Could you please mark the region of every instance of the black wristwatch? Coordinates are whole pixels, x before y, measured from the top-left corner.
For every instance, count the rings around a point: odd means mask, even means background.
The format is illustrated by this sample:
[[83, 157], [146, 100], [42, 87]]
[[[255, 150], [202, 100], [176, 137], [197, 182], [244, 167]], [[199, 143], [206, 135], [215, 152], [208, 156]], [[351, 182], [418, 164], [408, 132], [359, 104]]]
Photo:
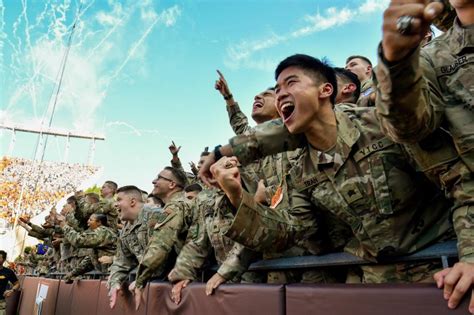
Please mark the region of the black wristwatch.
[[216, 161], [220, 160], [223, 156], [220, 151], [220, 147], [221, 149], [222, 145], [217, 145], [214, 149], [213, 154], [214, 152], [215, 161]]

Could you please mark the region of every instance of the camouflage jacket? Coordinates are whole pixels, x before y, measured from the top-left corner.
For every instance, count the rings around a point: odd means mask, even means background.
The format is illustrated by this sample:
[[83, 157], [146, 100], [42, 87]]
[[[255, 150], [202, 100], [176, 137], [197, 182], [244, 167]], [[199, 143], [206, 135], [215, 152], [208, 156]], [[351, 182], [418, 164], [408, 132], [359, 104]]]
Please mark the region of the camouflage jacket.
[[188, 238], [178, 257], [173, 270], [168, 277], [171, 282], [175, 282], [186, 279], [193, 280], [198, 280], [197, 271], [203, 267], [210, 252], [214, 250], [215, 257], [219, 266], [218, 273], [227, 280], [232, 280], [235, 282], [240, 282], [240, 277], [247, 269], [251, 261], [257, 254], [249, 250], [225, 236], [223, 234], [230, 226], [233, 220], [232, 207], [222, 191], [213, 189], [211, 190], [203, 190], [196, 198], [194, 203], [198, 210], [198, 214], [189, 230]]
[[454, 203], [453, 221], [458, 239], [459, 256], [462, 261], [474, 262], [474, 232], [472, 228], [474, 221], [474, 140], [474, 97], [472, 87], [474, 83], [472, 78], [474, 54], [472, 48], [474, 44], [474, 28], [461, 28], [457, 19], [449, 31], [433, 40], [401, 61], [390, 65], [382, 59], [383, 53], [379, 47], [379, 65], [377, 69], [377, 113], [384, 133], [394, 141], [405, 144], [407, 150], [416, 161], [418, 168], [427, 174], [446, 194]]
[[130, 272], [137, 268], [144, 254], [155, 224], [159, 221], [161, 212], [156, 208], [143, 207], [143, 208], [139, 213], [137, 219], [133, 222], [127, 222], [120, 232], [117, 244], [117, 248], [112, 265], [110, 269], [110, 274], [107, 286], [111, 288], [117, 285], [121, 285], [127, 279]]
[[[344, 112], [336, 112], [338, 135], [334, 151], [329, 154], [319, 152], [305, 145], [297, 163], [290, 171], [291, 186], [296, 192], [292, 192], [293, 208], [300, 203], [316, 206], [318, 210], [331, 213], [337, 218], [351, 227], [353, 234], [360, 244], [358, 248], [345, 248], [349, 251], [361, 257], [375, 261], [386, 256], [410, 253], [420, 249], [446, 236], [450, 230], [449, 211], [450, 204], [422, 174], [416, 172], [403, 147], [387, 139], [380, 130], [373, 108], [355, 108]], [[263, 233], [273, 233], [276, 240], [295, 239], [302, 237], [295, 230], [295, 226], [304, 231], [306, 220], [293, 221], [294, 216], [284, 212], [269, 213], [268, 209], [264, 209], [244, 194], [242, 203], [239, 208], [229, 233], [239, 237], [251, 236], [257, 245]], [[292, 139], [301, 144], [302, 139], [298, 137], [286, 138], [281, 136], [288, 133], [281, 121], [271, 121], [261, 134], [257, 133], [242, 139], [235, 138], [230, 141], [234, 144], [234, 152], [240, 160], [247, 161], [257, 158], [262, 151], [273, 153], [276, 148], [283, 150], [296, 144], [289, 143]], [[270, 241], [266, 246], [272, 246]]]
[[236, 135], [240, 135], [246, 133], [251, 133], [254, 129], [249, 125], [247, 116], [242, 112], [237, 102], [232, 106], [226, 106], [229, 118], [230, 124], [233, 130]]
[[107, 222], [109, 226], [113, 231], [117, 230], [118, 218], [118, 211], [115, 205], [115, 198], [102, 198], [98, 203], [92, 204], [85, 202], [85, 198], [82, 198], [79, 202], [79, 210], [75, 213], [79, 214], [78, 219], [83, 222], [87, 220], [89, 216], [95, 213], [103, 214], [107, 216]]
[[103, 256], [112, 256], [115, 254], [117, 238], [116, 234], [113, 230], [109, 228], [104, 226], [100, 226], [93, 230], [89, 229], [83, 232], [77, 232], [71, 227], [66, 224], [63, 228], [65, 238], [67, 239], [69, 243], [78, 248], [93, 248], [96, 258]]
[[164, 271], [169, 255], [173, 250], [178, 254], [185, 243], [189, 229], [196, 215], [195, 210], [191, 203], [184, 198], [184, 193], [181, 191], [173, 194], [170, 199], [165, 205], [158, 221], [154, 227], [152, 235], [143, 253], [137, 273], [136, 280], [136, 287], [140, 288], [145, 286], [148, 281], [155, 275], [161, 275]]

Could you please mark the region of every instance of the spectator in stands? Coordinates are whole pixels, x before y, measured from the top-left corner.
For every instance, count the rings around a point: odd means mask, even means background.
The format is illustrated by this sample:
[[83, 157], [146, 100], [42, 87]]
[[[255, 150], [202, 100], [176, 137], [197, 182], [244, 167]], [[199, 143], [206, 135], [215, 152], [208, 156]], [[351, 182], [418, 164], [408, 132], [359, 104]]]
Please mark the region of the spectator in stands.
[[[5, 315], [6, 303], [5, 298], [9, 297], [13, 292], [19, 290], [20, 284], [14, 272], [10, 269], [3, 266], [6, 261], [7, 254], [4, 250], [0, 250], [0, 315]], [[10, 284], [12, 287], [7, 290], [7, 286]]]

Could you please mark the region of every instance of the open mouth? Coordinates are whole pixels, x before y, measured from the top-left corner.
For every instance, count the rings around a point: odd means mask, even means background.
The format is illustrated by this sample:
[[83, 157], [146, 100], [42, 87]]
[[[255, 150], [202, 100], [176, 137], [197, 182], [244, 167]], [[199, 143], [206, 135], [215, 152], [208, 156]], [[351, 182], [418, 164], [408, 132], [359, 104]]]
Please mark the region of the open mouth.
[[289, 102], [287, 102], [283, 104], [280, 109], [282, 117], [284, 122], [288, 121], [290, 119], [294, 112], [295, 107], [293, 103]]
[[264, 104], [258, 101], [256, 101], [255, 103], [254, 101], [253, 108], [254, 111], [258, 109], [263, 108], [264, 105], [262, 105]]

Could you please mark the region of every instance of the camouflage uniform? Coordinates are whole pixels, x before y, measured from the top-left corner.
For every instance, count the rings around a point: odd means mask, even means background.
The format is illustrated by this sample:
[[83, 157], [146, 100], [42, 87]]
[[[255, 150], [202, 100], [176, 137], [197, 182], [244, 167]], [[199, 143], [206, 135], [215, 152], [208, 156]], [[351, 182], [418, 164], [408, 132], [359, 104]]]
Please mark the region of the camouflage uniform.
[[[271, 205], [272, 199], [279, 190], [283, 196], [279, 205], [273, 211], [287, 211], [291, 208], [290, 203], [289, 190], [286, 181], [286, 175], [300, 153], [299, 149], [294, 151], [286, 152], [266, 156], [242, 167], [240, 171], [241, 178], [247, 191], [251, 194], [255, 194], [258, 182], [263, 179], [266, 190], [265, 191], [267, 204]], [[268, 259], [320, 254], [332, 247], [332, 251], [337, 249], [329, 244], [329, 238], [336, 238], [338, 243], [337, 248], [346, 243], [351, 231], [345, 226], [337, 224], [335, 220], [320, 217], [318, 220], [326, 220], [325, 227], [328, 223], [333, 225], [333, 229], [326, 230], [322, 227], [318, 227], [318, 233], [314, 235], [310, 238], [283, 252], [279, 252], [271, 250], [265, 250], [263, 253], [263, 258]], [[283, 272], [273, 271], [267, 273], [267, 283], [280, 283], [303, 282], [320, 283], [333, 282], [334, 278], [327, 270], [316, 269], [303, 271], [297, 270]], [[247, 117], [240, 109], [237, 103], [233, 107], [228, 107], [229, 118], [232, 128], [237, 135], [244, 134], [250, 134], [254, 132], [254, 128], [249, 127]], [[331, 236], [327, 237], [329, 234], [326, 232], [331, 232]], [[308, 209], [312, 207], [308, 204]], [[303, 208], [301, 204], [298, 207]]]
[[87, 256], [86, 261], [81, 264], [81, 268], [77, 268], [80, 270], [74, 270], [72, 274], [77, 275], [94, 269], [106, 273], [108, 268], [108, 266], [99, 263], [98, 258], [105, 256], [111, 256], [115, 253], [117, 237], [113, 230], [104, 226], [100, 226], [93, 230], [89, 229], [81, 233], [76, 231], [71, 227], [66, 224], [63, 228], [65, 238], [69, 241], [69, 243], [78, 248], [89, 248], [93, 249], [93, 256]]
[[457, 235], [459, 257], [461, 261], [474, 263], [474, 231], [472, 227], [474, 223], [474, 123], [473, 66], [474, 54], [471, 48], [474, 44], [474, 28], [462, 28], [456, 18], [452, 28], [446, 33], [434, 39], [422, 48], [397, 63], [388, 65], [383, 59], [381, 48], [379, 48], [380, 64], [377, 73], [378, 84], [377, 111], [384, 133], [393, 141], [405, 144], [407, 149], [418, 164], [418, 168], [423, 171], [444, 190], [447, 196], [455, 202], [452, 211], [454, 227]]
[[[451, 228], [448, 209], [451, 205], [424, 176], [416, 172], [402, 146], [395, 144], [384, 136], [380, 130], [373, 108], [353, 108], [355, 109], [335, 113], [338, 127], [337, 142], [333, 150], [326, 153], [316, 151], [308, 145], [304, 147], [297, 163], [290, 171], [291, 185], [297, 193], [292, 193], [293, 207], [299, 203], [310, 203], [322, 211], [330, 213], [350, 226], [357, 241], [346, 246], [344, 250], [368, 260], [376, 262], [387, 257], [412, 253], [437, 241], [449, 237]], [[254, 202], [250, 196], [244, 193], [242, 202], [235, 217], [233, 225], [226, 235], [251, 248], [276, 246], [281, 243], [284, 249], [293, 240], [303, 239], [304, 232], [313, 227], [305, 220], [293, 215], [284, 216], [279, 213], [272, 213]], [[287, 150], [302, 141], [301, 137], [285, 137], [288, 133], [281, 121], [277, 120], [260, 127], [262, 131], [249, 136], [231, 138], [235, 155], [244, 163], [260, 157], [262, 152], [271, 154], [280, 150]]]
[[226, 107], [227, 109], [230, 122], [231, 126], [233, 130], [236, 135], [240, 135], [246, 133], [251, 133], [253, 130], [253, 128], [249, 126], [248, 122], [248, 118], [246, 116], [241, 110], [237, 102], [232, 106], [228, 106]]
[[[213, 249], [219, 268], [217, 272], [228, 281], [236, 283], [241, 282], [241, 277], [248, 267], [250, 263], [255, 257], [256, 253], [247, 249], [223, 235], [222, 233], [228, 229], [233, 219], [232, 208], [227, 199], [222, 191], [214, 189], [210, 190], [206, 189], [197, 196], [194, 202], [194, 207], [198, 208], [198, 213], [189, 229], [188, 236], [186, 243], [180, 252], [173, 270], [168, 277], [171, 282], [175, 282], [186, 279], [193, 280], [198, 280], [197, 271], [203, 267], [209, 254]], [[247, 280], [251, 277], [248, 276], [243, 278]]]
[[76, 212], [76, 218], [78, 218], [80, 222], [86, 222], [89, 217], [94, 213], [103, 214], [107, 216], [107, 222], [109, 227], [116, 231], [118, 222], [118, 211], [115, 206], [115, 200], [112, 196], [112, 198], [102, 198], [98, 203], [90, 204], [85, 201], [85, 198], [82, 198], [79, 202], [79, 211]]
[[169, 200], [165, 205], [157, 224], [154, 226], [153, 233], [140, 261], [135, 282], [137, 288], [143, 288], [150, 279], [155, 275], [159, 276], [163, 274], [166, 268], [170, 254], [173, 250], [178, 255], [186, 240], [189, 229], [196, 215], [197, 217], [195, 204], [186, 200], [182, 191], [178, 191], [171, 195]]
[[110, 274], [107, 285], [109, 289], [117, 285], [121, 285], [124, 281], [128, 280], [129, 273], [130, 273], [137, 268], [145, 252], [150, 237], [153, 230], [153, 226], [157, 223], [160, 216], [160, 211], [156, 208], [143, 207], [143, 208], [139, 213], [137, 219], [133, 222], [127, 222], [120, 232], [117, 244], [117, 248], [112, 265], [110, 268]]

